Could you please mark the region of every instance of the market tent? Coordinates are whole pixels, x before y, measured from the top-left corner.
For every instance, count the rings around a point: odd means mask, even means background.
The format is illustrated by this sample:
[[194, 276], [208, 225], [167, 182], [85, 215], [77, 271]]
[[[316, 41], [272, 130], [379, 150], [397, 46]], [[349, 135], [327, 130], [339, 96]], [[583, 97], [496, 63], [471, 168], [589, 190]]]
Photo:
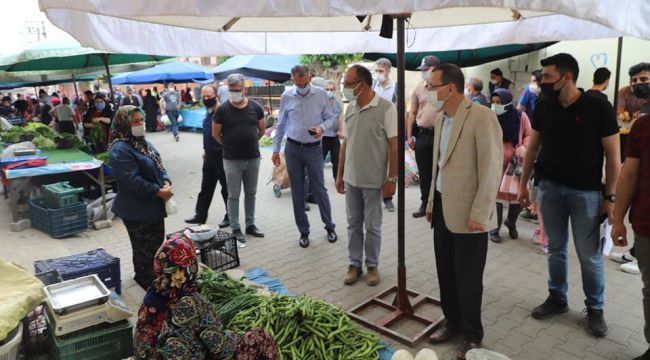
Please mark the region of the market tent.
[[113, 84], [148, 84], [153, 83], [182, 82], [193, 82], [196, 80], [202, 81], [214, 78], [207, 68], [192, 63], [177, 61], [161, 64], [145, 69], [115, 76], [112, 80]]
[[278, 82], [284, 82], [290, 79], [291, 75], [291, 68], [300, 63], [299, 56], [295, 55], [239, 55], [232, 57], [216, 67], [210, 70], [214, 75], [215, 79], [224, 79], [229, 75], [233, 73], [239, 73], [248, 77], [258, 78]]
[[70, 77], [58, 79], [53, 79], [42, 81], [30, 81], [8, 82], [0, 82], [0, 90], [4, 90], [25, 87], [29, 87], [44, 86], [60, 84], [69, 83], [77, 81], [92, 81], [96, 79], [96, 76], [83, 76], [76, 78], [70, 78]]
[[[423, 58], [430, 55], [434, 55], [438, 57], [442, 63], [452, 63], [462, 67], [474, 66], [489, 62], [527, 53], [547, 47], [557, 42], [542, 42], [544, 43], [526, 44], [516, 44], [504, 45], [475, 49], [444, 51], [405, 53], [405, 70], [415, 70], [421, 63]], [[392, 64], [396, 64], [396, 59], [397, 55], [394, 53], [365, 53], [364, 58], [371, 60], [376, 60], [380, 58], [388, 58]]]
[[[378, 52], [395, 52], [396, 40], [377, 37], [383, 24], [385, 33], [393, 33], [392, 25], [384, 22], [384, 14], [409, 14], [407, 37], [408, 51], [412, 52], [472, 49], [500, 45], [566, 40], [609, 38], [627, 35], [644, 38], [650, 38], [650, 4], [646, 1], [628, 1], [623, 7], [618, 0], [560, 0], [556, 1], [522, 0], [420, 0], [379, 2], [367, 0], [304, 0], [300, 1], [284, 0], [251, 3], [238, 0], [177, 2], [170, 0], [151, 2], [134, 2], [130, 0], [115, 0], [108, 2], [83, 2], [72, 0], [39, 0], [40, 8], [52, 23], [71, 34], [83, 44], [111, 52], [198, 56], [211, 56], [215, 54], [292, 54]], [[116, 41], [116, 39], [131, 39], [134, 33], [138, 35], [138, 41]], [[370, 15], [360, 18], [356, 15]]]

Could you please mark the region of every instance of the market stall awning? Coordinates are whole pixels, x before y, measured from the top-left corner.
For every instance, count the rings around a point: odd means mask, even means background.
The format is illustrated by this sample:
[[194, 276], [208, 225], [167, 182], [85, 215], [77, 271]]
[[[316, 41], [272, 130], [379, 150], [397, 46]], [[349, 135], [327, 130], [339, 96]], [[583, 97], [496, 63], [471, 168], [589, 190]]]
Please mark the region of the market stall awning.
[[53, 79], [41, 81], [30, 81], [8, 82], [0, 82], [0, 90], [12, 89], [17, 88], [25, 87], [44, 86], [54, 85], [58, 84], [71, 83], [75, 81], [92, 81], [97, 78], [94, 76], [82, 76], [74, 79], [69, 77], [65, 78], [57, 79]]
[[114, 84], [146, 84], [155, 83], [178, 82], [189, 82], [210, 80], [214, 77], [207, 68], [192, 63], [177, 61], [161, 64], [145, 69], [124, 74], [115, 75], [112, 80]]
[[[429, 52], [405, 53], [405, 70], [415, 70], [421, 63], [423, 58], [430, 55], [435, 55], [444, 63], [452, 63], [462, 67], [474, 66], [531, 52], [547, 47], [557, 42], [543, 42], [545, 43], [525, 44], [516, 44], [496, 46], [477, 49]], [[376, 60], [380, 58], [388, 58], [392, 64], [396, 64], [396, 53], [365, 53], [364, 58], [371, 60]]]
[[290, 79], [291, 75], [291, 68], [296, 65], [300, 64], [299, 56], [295, 55], [238, 55], [232, 57], [216, 67], [210, 70], [214, 75], [215, 79], [224, 79], [229, 75], [233, 73], [239, 73], [248, 77], [263, 79], [278, 82], [284, 82]]
[[[623, 7], [618, 0], [562, 0], [552, 1], [526, 0], [447, 0], [391, 1], [381, 2], [365, 0], [283, 0], [250, 3], [238, 0], [208, 1], [184, 1], [162, 0], [154, 2], [135, 2], [131, 0], [113, 0], [108, 2], [65, 0], [39, 0], [40, 7], [52, 23], [71, 34], [83, 44], [111, 52], [198, 56], [250, 54], [314, 54], [372, 52], [394, 52], [397, 40], [377, 37], [385, 19], [381, 14], [411, 14], [407, 26], [407, 51], [414, 52], [472, 49], [509, 44], [519, 44], [565, 40], [609, 38], [627, 35], [650, 39], [650, 4], [646, 1], [628, 1]], [[384, 30], [393, 34], [392, 23]], [[133, 38], [136, 33], [138, 41], [118, 41]]]

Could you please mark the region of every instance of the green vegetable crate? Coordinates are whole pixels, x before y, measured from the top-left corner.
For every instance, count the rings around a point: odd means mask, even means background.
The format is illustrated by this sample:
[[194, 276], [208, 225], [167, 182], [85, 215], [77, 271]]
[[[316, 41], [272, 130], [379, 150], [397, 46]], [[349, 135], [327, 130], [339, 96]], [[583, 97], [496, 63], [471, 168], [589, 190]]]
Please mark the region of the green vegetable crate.
[[84, 188], [75, 188], [67, 181], [55, 183], [42, 186], [43, 198], [46, 207], [52, 209], [57, 209], [73, 205], [79, 203], [79, 194], [83, 192]]

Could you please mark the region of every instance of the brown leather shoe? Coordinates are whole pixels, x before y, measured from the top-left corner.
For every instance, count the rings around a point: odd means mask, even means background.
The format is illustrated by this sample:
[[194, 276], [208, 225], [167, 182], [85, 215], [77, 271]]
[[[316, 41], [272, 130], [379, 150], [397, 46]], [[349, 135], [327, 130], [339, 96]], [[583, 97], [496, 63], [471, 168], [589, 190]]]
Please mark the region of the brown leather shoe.
[[466, 353], [471, 350], [473, 349], [477, 349], [481, 347], [481, 343], [476, 343], [465, 341], [463, 341], [463, 344], [458, 348], [457, 353], [457, 359], [460, 360], [465, 360], [466, 358]]
[[372, 266], [374, 267], [368, 267], [367, 270], [366, 279], [366, 283], [370, 286], [376, 286], [380, 281], [381, 280], [380, 275], [376, 266]]
[[433, 332], [429, 339], [433, 343], [442, 343], [447, 341], [459, 334], [455, 329], [448, 328], [446, 323], [445, 323]]
[[353, 284], [358, 280], [362, 273], [362, 269], [357, 267], [353, 265], [349, 265], [344, 281], [344, 285], [349, 285]]

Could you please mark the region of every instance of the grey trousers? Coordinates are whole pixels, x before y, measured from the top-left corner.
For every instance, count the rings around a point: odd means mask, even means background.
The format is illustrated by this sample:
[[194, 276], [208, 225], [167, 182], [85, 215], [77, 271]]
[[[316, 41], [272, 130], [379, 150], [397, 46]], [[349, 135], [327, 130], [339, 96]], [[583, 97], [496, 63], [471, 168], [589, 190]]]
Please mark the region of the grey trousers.
[[228, 200], [227, 207], [231, 230], [240, 230], [239, 215], [239, 198], [241, 191], [241, 185], [244, 184], [244, 192], [245, 198], [244, 202], [245, 216], [245, 223], [247, 227], [255, 224], [255, 210], [256, 194], [260, 164], [260, 158], [245, 160], [232, 160], [224, 159], [224, 167], [228, 191]]
[[640, 271], [641, 271], [643, 286], [642, 292], [643, 296], [643, 304], [645, 324], [644, 327], [644, 334], [647, 342], [650, 343], [650, 239], [647, 238], [635, 232], [634, 249], [635, 247], [635, 257], [637, 258]]
[[[382, 205], [383, 194], [381, 189], [359, 188], [346, 183], [346, 211], [348, 223], [348, 245], [350, 264], [359, 268], [362, 267], [363, 254], [365, 249], [366, 260], [365, 261], [366, 266], [373, 267], [378, 265], [381, 245]], [[364, 225], [365, 227], [365, 237], [364, 234]]]

